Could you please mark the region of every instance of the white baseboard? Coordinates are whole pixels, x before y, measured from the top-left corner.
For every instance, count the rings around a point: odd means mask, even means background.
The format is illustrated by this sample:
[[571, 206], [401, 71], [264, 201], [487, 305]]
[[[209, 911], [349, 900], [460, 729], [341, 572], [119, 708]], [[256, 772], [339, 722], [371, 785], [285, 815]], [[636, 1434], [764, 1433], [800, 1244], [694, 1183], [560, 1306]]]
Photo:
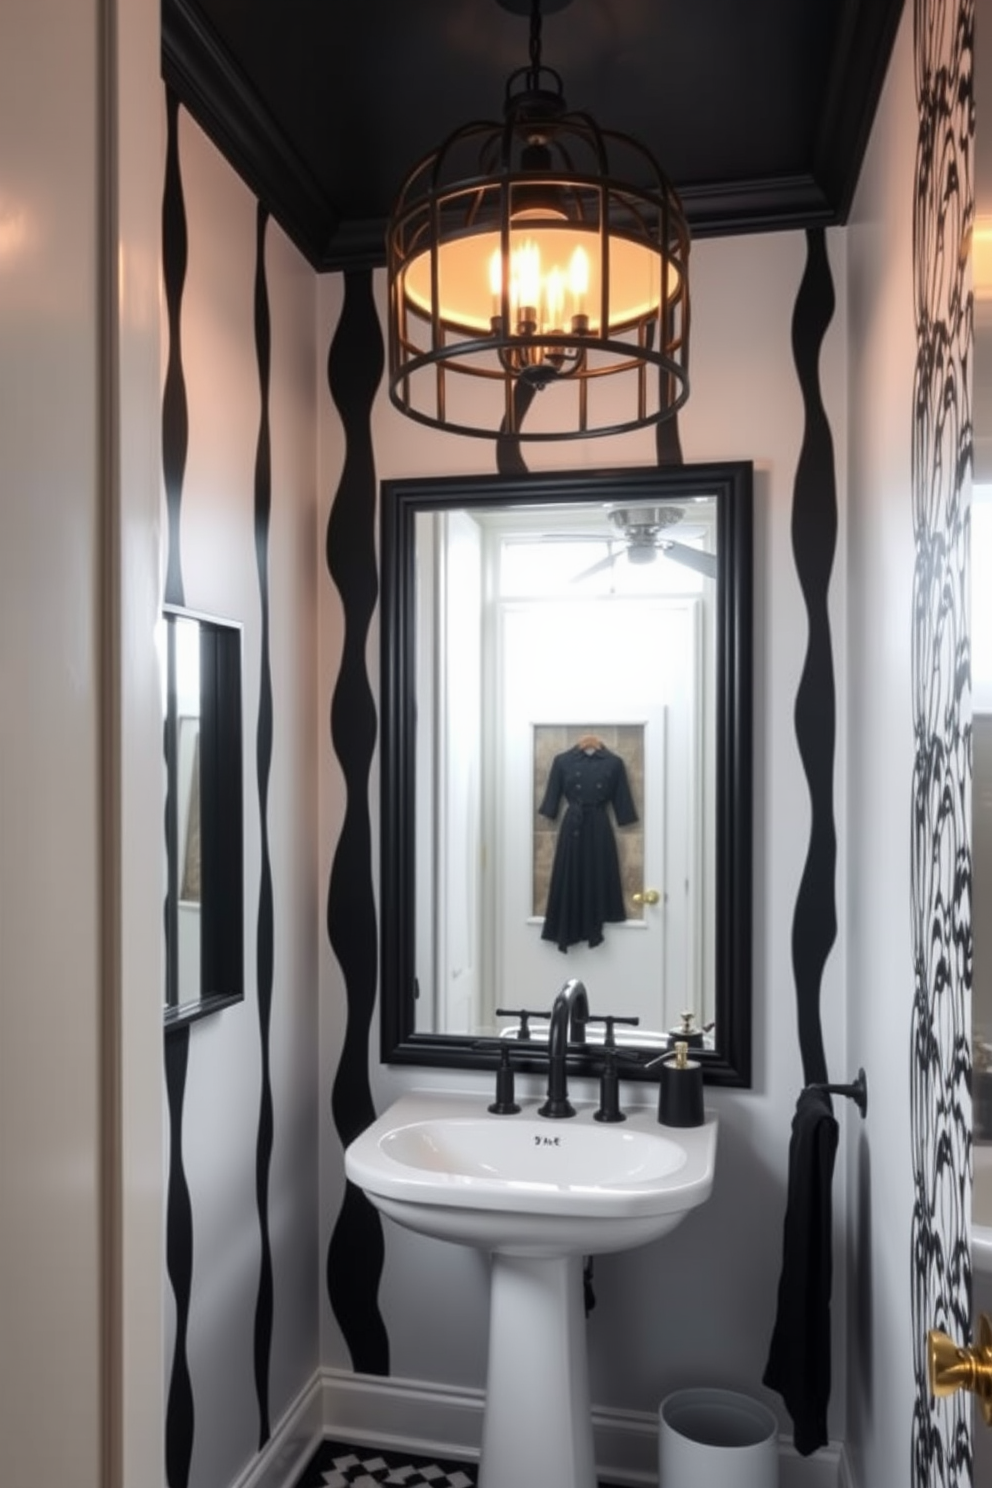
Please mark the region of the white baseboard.
[[[484, 1402], [484, 1392], [391, 1377], [369, 1376], [325, 1368], [320, 1374], [324, 1436], [472, 1462], [478, 1459]], [[658, 1488], [658, 1423], [656, 1414], [593, 1408], [593, 1433], [598, 1474], [605, 1480], [631, 1488]], [[811, 1457], [802, 1458], [787, 1440], [779, 1440], [779, 1488], [853, 1488], [840, 1444], [832, 1443]]]
[[857, 1480], [846, 1446], [841, 1449], [838, 1479], [838, 1488], [858, 1488]]
[[277, 1425], [266, 1445], [230, 1488], [293, 1488], [309, 1458], [325, 1434], [321, 1381], [319, 1371], [304, 1388]]
[[410, 1450], [415, 1453], [476, 1460], [479, 1454], [484, 1398], [482, 1391], [452, 1387], [441, 1387], [395, 1377], [370, 1376], [326, 1368], [321, 1372], [324, 1432], [327, 1437]]
[[841, 1465], [844, 1456], [842, 1445], [832, 1442], [809, 1457], [801, 1457], [792, 1445], [780, 1438], [779, 1453], [779, 1488], [842, 1488]]
[[[229, 1488], [293, 1488], [301, 1472], [322, 1438], [330, 1438], [451, 1459], [478, 1461], [484, 1403], [483, 1391], [432, 1385], [426, 1382], [324, 1369], [317, 1372], [283, 1416], [268, 1443]], [[597, 1470], [602, 1479], [629, 1488], [658, 1488], [658, 1426], [656, 1414], [596, 1408], [592, 1415]], [[857, 1488], [846, 1452], [840, 1444], [832, 1443], [809, 1458], [800, 1457], [789, 1441], [779, 1439], [779, 1488]]]

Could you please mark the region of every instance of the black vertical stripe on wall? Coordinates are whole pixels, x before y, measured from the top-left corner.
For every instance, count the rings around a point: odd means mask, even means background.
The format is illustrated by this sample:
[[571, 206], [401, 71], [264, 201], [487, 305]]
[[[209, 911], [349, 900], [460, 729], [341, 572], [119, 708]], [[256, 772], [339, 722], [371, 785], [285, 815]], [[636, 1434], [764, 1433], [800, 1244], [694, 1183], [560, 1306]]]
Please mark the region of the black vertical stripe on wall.
[[[528, 468], [522, 454], [521, 442], [518, 436], [509, 432], [505, 415], [496, 441], [496, 460], [497, 472], [504, 476], [519, 476], [528, 474]], [[513, 388], [514, 420], [516, 429], [520, 430], [538, 390], [534, 385], [518, 380]]]
[[269, 599], [269, 537], [271, 508], [270, 373], [271, 333], [265, 261], [265, 242], [268, 213], [260, 204], [257, 209], [254, 297], [254, 333], [260, 397], [260, 411], [254, 474], [254, 529], [260, 605], [260, 688], [256, 737], [256, 763], [260, 832], [260, 878], [256, 940], [258, 1007], [261, 1066], [260, 1102], [256, 1146], [255, 1180], [260, 1240], [260, 1267], [254, 1326], [254, 1373], [259, 1415], [259, 1451], [270, 1440], [269, 1384], [273, 1323], [273, 1274], [269, 1222], [269, 1186], [273, 1139], [273, 1106], [270, 1075], [270, 1027], [274, 969], [274, 910], [267, 813], [273, 738], [273, 705], [270, 654]]
[[818, 356], [836, 304], [823, 229], [807, 232], [807, 261], [793, 313], [792, 347], [804, 408], [804, 429], [793, 489], [792, 544], [808, 622], [807, 648], [795, 702], [794, 718], [797, 742], [810, 796], [810, 835], [793, 918], [792, 957], [804, 1083], [828, 1080], [820, 1014], [822, 974], [837, 933], [835, 878], [837, 849], [833, 793], [836, 722], [836, 697], [828, 598], [837, 537], [837, 500], [833, 440], [820, 389]]
[[178, 144], [178, 100], [170, 88], [166, 90], [167, 136], [162, 218], [162, 266], [168, 329], [167, 361], [162, 404], [162, 451], [167, 520], [167, 560], [164, 598], [167, 604], [184, 605], [180, 542], [180, 516], [188, 437], [188, 412], [181, 346], [181, 308], [187, 261], [187, 233]]
[[656, 455], [658, 466], [682, 465], [683, 460], [678, 419], [678, 412], [656, 424], [655, 429]]
[[[189, 1025], [170, 1031], [165, 1044], [165, 1068], [169, 1131], [169, 1149], [166, 1212], [166, 1265], [175, 1305], [175, 1332], [166, 1406], [165, 1433], [166, 1474], [169, 1488], [187, 1488], [194, 1439], [194, 1406], [187, 1354], [187, 1341], [193, 1265], [193, 1228], [190, 1195], [184, 1167], [182, 1138], [184, 1103], [189, 1046]], [[167, 558], [165, 602], [180, 605], [184, 603], [179, 532], [188, 435], [187, 406], [180, 337], [181, 309], [187, 261], [186, 221], [178, 147], [178, 104], [174, 94], [166, 89], [167, 139], [162, 216], [162, 265], [168, 328], [167, 364], [162, 409], [162, 453], [167, 516]]]
[[[504, 416], [496, 442], [496, 464], [498, 473], [507, 477], [525, 475], [529, 472], [522, 453], [520, 438], [508, 432], [507, 421]], [[656, 455], [659, 466], [681, 465], [683, 460], [677, 413], [655, 424]], [[514, 414], [516, 429], [520, 430], [537, 391], [532, 384], [517, 382], [513, 392], [515, 407]]]
[[913, 1180], [911, 1328], [915, 1390], [910, 1457], [915, 1488], [972, 1484], [972, 1404], [965, 1393], [935, 1401], [930, 1396], [926, 1351], [927, 1331], [936, 1326], [962, 1343], [970, 1337], [972, 1301], [970, 1244], [972, 1148], [970, 1009], [972, 988], [971, 855], [971, 692], [969, 616], [969, 501], [973, 446], [971, 403], [972, 302], [968, 281], [969, 242], [974, 218], [974, 0], [915, 0], [914, 43], [918, 117], [913, 228], [913, 277], [917, 350], [913, 396], [912, 489], [915, 559], [912, 613], [912, 700], [915, 743], [911, 809], [911, 911], [915, 976], [910, 1054], [910, 1119]]
[[168, 1384], [165, 1431], [166, 1476], [170, 1488], [187, 1488], [194, 1436], [194, 1402], [186, 1348], [192, 1280], [193, 1252], [192, 1206], [182, 1159], [183, 1108], [188, 1061], [190, 1027], [186, 1025], [173, 1030], [165, 1042], [165, 1070], [170, 1146], [170, 1156], [167, 1191], [166, 1266], [175, 1301], [175, 1340]]
[[[377, 986], [378, 960], [369, 809], [369, 780], [376, 739], [376, 711], [366, 663], [367, 639], [378, 596], [375, 538], [376, 485], [370, 413], [384, 364], [382, 333], [374, 301], [371, 271], [355, 270], [344, 275], [344, 304], [328, 357], [328, 386], [343, 423], [346, 457], [326, 530], [327, 569], [340, 594], [344, 620], [343, 653], [331, 703], [330, 736], [343, 774], [346, 793], [345, 817], [331, 867], [326, 916], [328, 938], [343, 973], [347, 1006], [345, 1037], [331, 1095], [333, 1121], [345, 1146], [375, 1118], [368, 1073], [369, 1037]], [[389, 1372], [389, 1341], [377, 1301], [385, 1251], [381, 1219], [362, 1191], [349, 1182], [329, 1245], [326, 1266], [327, 1294], [357, 1372], [382, 1375]]]
[[[655, 426], [656, 458], [659, 466], [680, 466], [683, 462], [678, 411], [660, 420]], [[676, 379], [663, 368], [659, 368], [659, 407], [667, 406], [678, 396], [679, 387]], [[688, 338], [690, 306], [688, 300], [685, 309], [685, 324], [683, 329], [686, 350], [685, 367], [688, 368]]]

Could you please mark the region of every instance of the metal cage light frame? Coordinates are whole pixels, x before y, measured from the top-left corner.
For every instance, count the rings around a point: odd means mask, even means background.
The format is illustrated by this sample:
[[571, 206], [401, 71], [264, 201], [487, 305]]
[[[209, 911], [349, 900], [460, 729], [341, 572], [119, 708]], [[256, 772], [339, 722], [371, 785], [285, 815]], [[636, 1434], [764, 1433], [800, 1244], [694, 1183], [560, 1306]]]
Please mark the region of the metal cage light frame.
[[[478, 121], [459, 128], [411, 171], [398, 195], [386, 235], [389, 294], [389, 391], [393, 404], [413, 420], [451, 432], [491, 438], [509, 434], [522, 440], [559, 440], [628, 432], [671, 417], [688, 399], [689, 291], [689, 231], [680, 198], [648, 149], [627, 135], [602, 129], [588, 113], [568, 111], [559, 74], [540, 63], [540, 0], [531, 0], [531, 62], [507, 80], [503, 122]], [[536, 393], [548, 389], [553, 395], [542, 402], [540, 428], [523, 430], [522, 423]]]

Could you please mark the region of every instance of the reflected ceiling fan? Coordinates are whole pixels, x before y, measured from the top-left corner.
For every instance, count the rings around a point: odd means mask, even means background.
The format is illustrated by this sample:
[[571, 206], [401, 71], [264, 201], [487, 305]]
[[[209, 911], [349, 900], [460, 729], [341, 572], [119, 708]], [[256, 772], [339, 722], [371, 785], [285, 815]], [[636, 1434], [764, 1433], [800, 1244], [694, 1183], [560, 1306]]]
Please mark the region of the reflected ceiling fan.
[[610, 549], [607, 556], [576, 575], [571, 582], [576, 583], [614, 566], [618, 559], [624, 557], [633, 564], [653, 563], [659, 555], [680, 563], [707, 577], [715, 579], [717, 575], [717, 559], [714, 553], [700, 550], [666, 535], [667, 531], [681, 523], [685, 516], [684, 510], [675, 506], [609, 507], [606, 513], [608, 520], [617, 531], [618, 537], [607, 536], [601, 540], [606, 542]]

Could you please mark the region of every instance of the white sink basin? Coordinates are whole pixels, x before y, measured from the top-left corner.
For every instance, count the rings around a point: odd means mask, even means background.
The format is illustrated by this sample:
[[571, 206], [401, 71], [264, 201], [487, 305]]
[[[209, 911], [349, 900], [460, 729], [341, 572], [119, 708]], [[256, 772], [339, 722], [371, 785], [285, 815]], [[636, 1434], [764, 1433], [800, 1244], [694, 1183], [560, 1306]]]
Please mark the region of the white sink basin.
[[597, 1124], [592, 1103], [576, 1103], [576, 1116], [558, 1120], [538, 1116], [539, 1101], [523, 1101], [520, 1114], [499, 1116], [487, 1112], [485, 1094], [410, 1093], [397, 1101], [345, 1150], [346, 1173], [381, 1211], [412, 1230], [491, 1252], [491, 1294], [487, 1391], [478, 1488], [517, 1488], [530, 1483], [546, 1488], [596, 1488], [582, 1285], [583, 1256], [625, 1249], [659, 1238], [709, 1196], [713, 1179], [718, 1122], [711, 1115], [701, 1127], [677, 1130], [660, 1126], [653, 1110], [632, 1111], [624, 1123]]
[[709, 1196], [713, 1180], [717, 1127], [714, 1117], [698, 1128], [676, 1130], [659, 1125], [653, 1111], [633, 1111], [623, 1123], [601, 1124], [593, 1120], [594, 1103], [578, 1104], [575, 1118], [553, 1120], [537, 1116], [538, 1101], [524, 1102], [520, 1115], [490, 1115], [483, 1095], [413, 1093], [402, 1097], [349, 1146], [345, 1155], [346, 1173], [382, 1211], [406, 1227], [447, 1240], [517, 1254], [584, 1254], [629, 1248], [659, 1237]]

